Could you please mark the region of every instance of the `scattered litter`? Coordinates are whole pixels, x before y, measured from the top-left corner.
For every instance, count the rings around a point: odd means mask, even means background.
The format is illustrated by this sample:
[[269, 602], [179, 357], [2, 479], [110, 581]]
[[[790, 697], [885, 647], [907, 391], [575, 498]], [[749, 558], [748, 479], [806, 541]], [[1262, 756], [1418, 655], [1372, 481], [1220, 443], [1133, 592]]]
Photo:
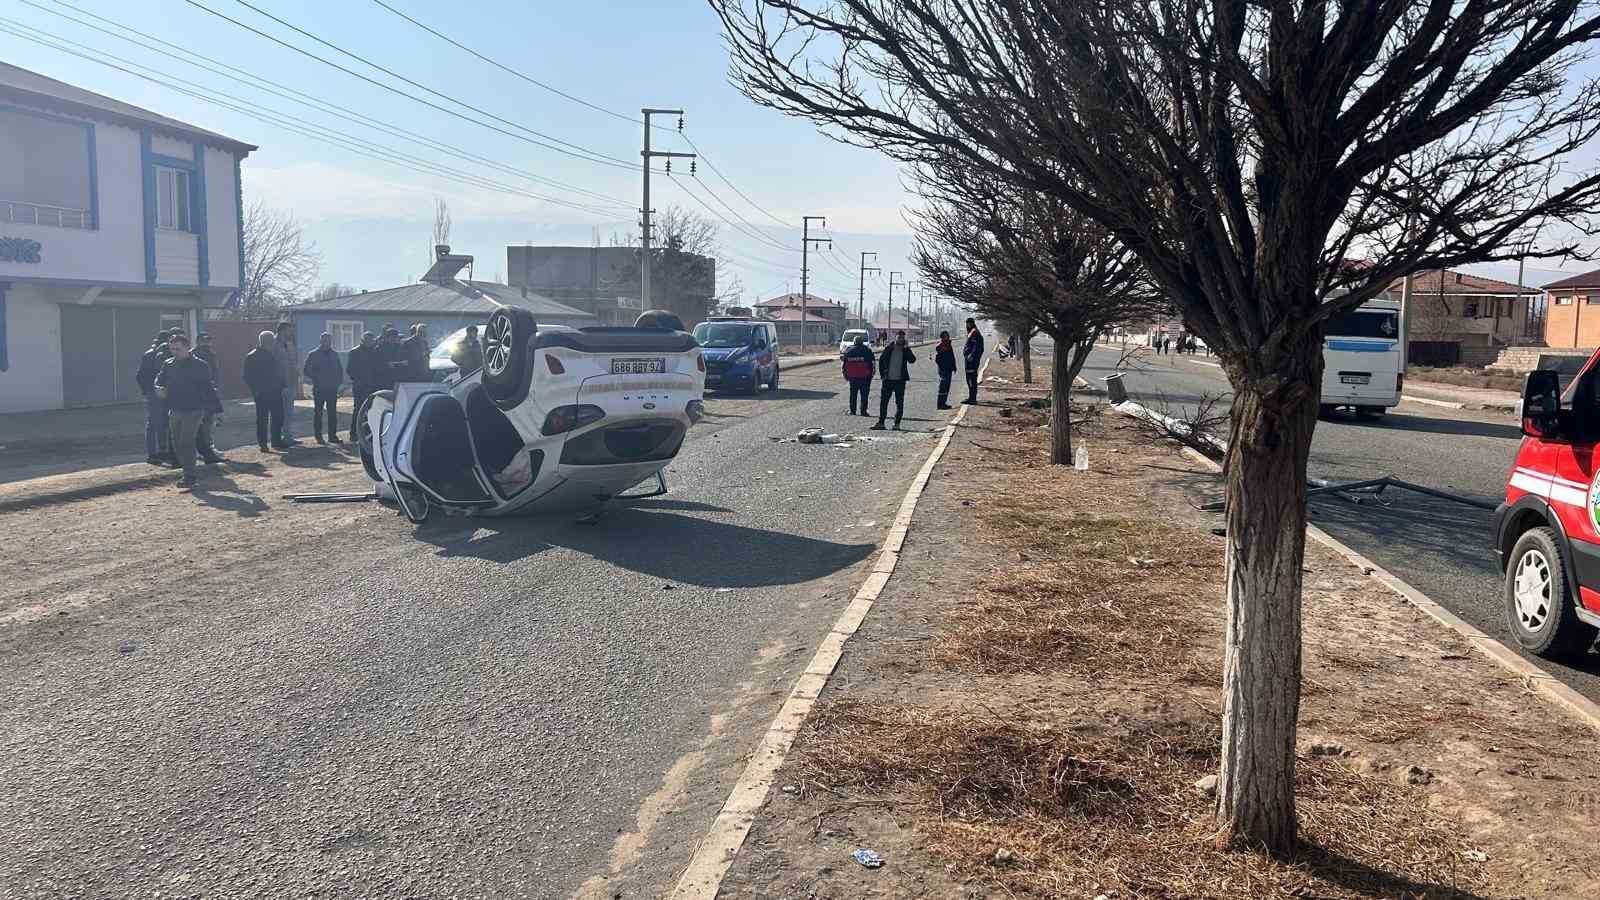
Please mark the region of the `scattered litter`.
[[875, 851], [864, 848], [855, 850], [852, 854], [852, 858], [861, 865], [866, 868], [873, 869], [880, 868], [884, 862], [883, 858]]
[[796, 435], [796, 439], [799, 443], [808, 444], [822, 443], [823, 430], [819, 428], [807, 428], [799, 431]]
[[1406, 783], [1414, 785], [1428, 785], [1433, 779], [1433, 772], [1418, 766], [1412, 765], [1406, 770], [1405, 777]]
[[1084, 472], [1089, 471], [1089, 461], [1086, 447], [1081, 446], [1075, 449], [1074, 464], [1075, 471]]
[[1345, 756], [1349, 754], [1344, 746], [1335, 742], [1319, 742], [1311, 744], [1310, 753], [1313, 756]]
[[1007, 418], [1011, 417], [1013, 411], [1009, 408], [1001, 408], [998, 410], [998, 414], [1000, 417]]
[[1469, 658], [1467, 654], [1448, 652], [1440, 653], [1440, 660], [1464, 660]]
[[781, 789], [782, 792], [786, 794], [792, 794], [797, 791], [797, 787], [794, 785], [784, 785]]
[[1209, 798], [1215, 796], [1218, 782], [1218, 776], [1214, 774], [1210, 774], [1198, 779], [1194, 784], [1195, 789], [1204, 796]]
[[1482, 851], [1474, 850], [1468, 850], [1463, 853], [1464, 858], [1471, 862], [1482, 863], [1488, 861], [1488, 855]]
[[675, 584], [668, 583], [663, 585], [661, 589], [665, 591], [670, 590], [675, 590], [676, 588]]
[[1211, 533], [1216, 536], [1226, 536], [1226, 528], [1222, 527], [1215, 527], [1210, 529]]
[[724, 587], [716, 589], [716, 593], [722, 594], [727, 593], [732, 593], [733, 589], [728, 587]]
[[1005, 848], [999, 848], [995, 852], [992, 858], [992, 863], [997, 866], [1002, 866], [1009, 865], [1015, 861], [1016, 857], [1015, 853], [1009, 849]]

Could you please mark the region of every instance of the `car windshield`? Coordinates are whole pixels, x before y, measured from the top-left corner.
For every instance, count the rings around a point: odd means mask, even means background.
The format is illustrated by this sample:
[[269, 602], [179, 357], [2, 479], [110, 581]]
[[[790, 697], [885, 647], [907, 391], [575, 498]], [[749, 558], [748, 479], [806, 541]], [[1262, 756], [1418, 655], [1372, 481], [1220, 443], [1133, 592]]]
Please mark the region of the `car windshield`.
[[856, 330], [852, 329], [845, 332], [842, 339], [846, 343], [853, 343], [854, 339], [859, 336], [865, 336], [866, 332], [863, 330]]
[[717, 348], [744, 347], [750, 344], [753, 326], [746, 323], [701, 323], [694, 328], [693, 336], [702, 347]]
[[[462, 328], [450, 334], [430, 351], [430, 359], [454, 364], [451, 357], [459, 348], [466, 335], [466, 328]], [[477, 327], [480, 343], [486, 330], [486, 325], [481, 325]]]
[[1398, 334], [1398, 314], [1392, 311], [1382, 310], [1357, 310], [1345, 314], [1329, 323], [1325, 333], [1327, 337], [1396, 338]]

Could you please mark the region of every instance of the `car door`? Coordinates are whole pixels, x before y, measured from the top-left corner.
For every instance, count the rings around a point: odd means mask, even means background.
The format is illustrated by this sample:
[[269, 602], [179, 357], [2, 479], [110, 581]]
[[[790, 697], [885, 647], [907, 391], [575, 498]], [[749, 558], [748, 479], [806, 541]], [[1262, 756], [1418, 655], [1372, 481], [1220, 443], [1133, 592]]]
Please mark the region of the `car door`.
[[1538, 454], [1528, 467], [1544, 463], [1551, 476], [1547, 498], [1567, 537], [1578, 582], [1580, 602], [1588, 609], [1600, 611], [1600, 502], [1600, 457], [1595, 450], [1600, 437], [1600, 371], [1591, 366], [1585, 368], [1564, 398], [1566, 410], [1564, 432], [1559, 439], [1541, 439]]
[[446, 505], [472, 507], [494, 503], [481, 474], [469, 434], [465, 410], [444, 385], [406, 384], [399, 387], [418, 389], [403, 407], [399, 403], [390, 433], [395, 435], [393, 461], [397, 479], [404, 479], [426, 491], [433, 500]]

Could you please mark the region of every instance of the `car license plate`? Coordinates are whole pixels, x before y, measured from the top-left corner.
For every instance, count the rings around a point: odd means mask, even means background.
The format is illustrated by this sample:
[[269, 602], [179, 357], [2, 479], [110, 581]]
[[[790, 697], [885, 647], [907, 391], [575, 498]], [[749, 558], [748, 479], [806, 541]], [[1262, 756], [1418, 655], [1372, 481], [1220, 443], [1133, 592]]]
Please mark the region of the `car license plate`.
[[1370, 376], [1365, 374], [1357, 375], [1341, 374], [1340, 379], [1341, 383], [1352, 385], [1366, 385], [1370, 384]]
[[628, 374], [660, 374], [665, 372], [665, 358], [614, 358], [611, 362], [611, 374], [615, 375]]

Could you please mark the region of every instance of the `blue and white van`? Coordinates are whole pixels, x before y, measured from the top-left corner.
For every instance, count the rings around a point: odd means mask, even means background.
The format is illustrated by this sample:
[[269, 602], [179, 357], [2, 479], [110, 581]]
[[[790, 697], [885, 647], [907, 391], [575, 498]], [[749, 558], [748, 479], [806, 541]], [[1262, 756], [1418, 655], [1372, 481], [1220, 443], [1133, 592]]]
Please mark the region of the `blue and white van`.
[[1324, 369], [1319, 410], [1324, 416], [1337, 407], [1349, 408], [1362, 418], [1376, 416], [1399, 403], [1404, 379], [1398, 303], [1386, 300], [1372, 300], [1328, 323], [1324, 337]]

